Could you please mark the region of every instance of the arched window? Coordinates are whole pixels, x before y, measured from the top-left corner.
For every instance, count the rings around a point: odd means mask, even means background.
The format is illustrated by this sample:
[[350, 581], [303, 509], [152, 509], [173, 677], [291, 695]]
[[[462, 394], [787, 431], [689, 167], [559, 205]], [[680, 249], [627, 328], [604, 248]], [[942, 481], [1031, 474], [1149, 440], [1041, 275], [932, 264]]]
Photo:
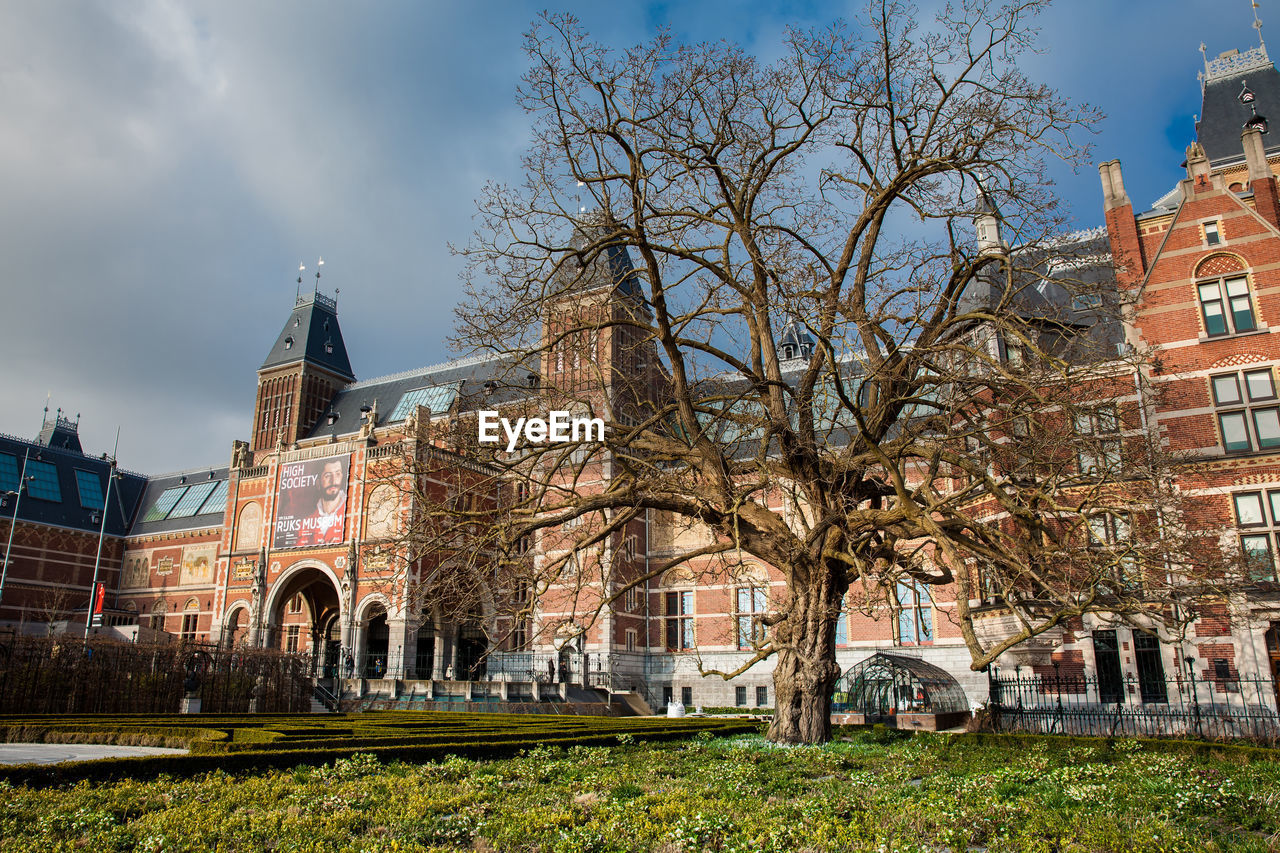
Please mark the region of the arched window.
[[200, 604], [198, 599], [193, 597], [185, 603], [180, 636], [183, 641], [194, 641], [197, 635]]
[[159, 600], [152, 606], [150, 621], [150, 626], [153, 630], [160, 631], [165, 631], [165, 619], [167, 612], [167, 603], [163, 600]]

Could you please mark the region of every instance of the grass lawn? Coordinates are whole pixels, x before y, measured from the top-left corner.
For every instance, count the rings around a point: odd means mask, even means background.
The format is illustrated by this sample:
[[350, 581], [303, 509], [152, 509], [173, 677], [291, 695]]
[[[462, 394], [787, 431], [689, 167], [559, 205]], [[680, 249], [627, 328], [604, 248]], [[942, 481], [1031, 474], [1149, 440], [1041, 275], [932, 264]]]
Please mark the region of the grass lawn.
[[922, 736], [882, 743], [870, 732], [818, 748], [776, 748], [754, 735], [716, 739], [704, 734], [684, 743], [535, 748], [514, 759], [484, 761], [451, 758], [430, 764], [390, 763], [359, 755], [325, 767], [105, 783], [34, 789], [0, 782], [5, 808], [0, 819], [0, 851], [256, 851], [260, 850], [733, 851], [1262, 851], [1280, 848], [1280, 762], [1248, 763], [1152, 751], [1133, 741], [1107, 746], [983, 746], [961, 737]]

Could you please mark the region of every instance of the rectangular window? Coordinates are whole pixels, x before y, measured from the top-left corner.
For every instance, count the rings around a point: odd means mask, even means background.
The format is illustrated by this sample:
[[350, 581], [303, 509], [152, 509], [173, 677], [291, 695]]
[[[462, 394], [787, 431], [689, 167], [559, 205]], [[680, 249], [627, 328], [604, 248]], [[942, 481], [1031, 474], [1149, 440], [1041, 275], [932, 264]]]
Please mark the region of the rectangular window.
[[1138, 672], [1139, 689], [1143, 703], [1167, 703], [1167, 690], [1159, 642], [1157, 636], [1141, 631], [1135, 631], [1133, 637], [1134, 641], [1135, 661]]
[[747, 686], [735, 686], [735, 706], [740, 707], [747, 707]]
[[1214, 221], [1203, 224], [1205, 242], [1207, 246], [1215, 246], [1221, 243], [1221, 236], [1218, 222]]
[[638, 643], [638, 632], [634, 629], [627, 629], [625, 632], [626, 651], [631, 652], [636, 651]]
[[693, 607], [693, 591], [677, 591], [665, 593], [666, 615], [666, 646], [669, 651], [680, 651], [694, 648]]
[[78, 493], [81, 507], [85, 509], [92, 509], [101, 510], [105, 502], [104, 494], [101, 480], [97, 474], [86, 470], [75, 469], [75, 474]]
[[693, 704], [692, 687], [686, 686], [681, 688], [681, 702], [686, 706], [692, 706]]
[[835, 643], [838, 646], [843, 646], [848, 644], [848, 633], [847, 614], [843, 598], [840, 603], [840, 609], [836, 618]]
[[300, 630], [300, 626], [289, 626], [287, 630], [286, 642], [286, 646], [285, 650], [289, 653], [296, 653], [298, 649]]
[[1268, 582], [1276, 580], [1274, 551], [1280, 524], [1280, 489], [1263, 492], [1245, 492], [1232, 495], [1237, 527], [1241, 529], [1239, 539], [1240, 553], [1245, 562], [1245, 569], [1253, 581]]
[[899, 645], [933, 644], [933, 631], [932, 604], [930, 595], [926, 587], [916, 580], [899, 581], [896, 590], [898, 617], [897, 621], [898, 631], [897, 641]]
[[1223, 280], [1199, 284], [1197, 288], [1206, 333], [1211, 336], [1254, 331], [1257, 327], [1247, 277], [1234, 277]]
[[1077, 413], [1073, 416], [1077, 434], [1082, 438], [1082, 446], [1078, 452], [1078, 464], [1082, 473], [1095, 473], [1115, 471], [1120, 467], [1122, 446], [1120, 435], [1120, 420], [1117, 405], [1107, 404], [1091, 410]]
[[749, 649], [758, 647], [766, 639], [767, 633], [762, 621], [767, 609], [768, 592], [766, 587], [743, 587], [736, 590], [736, 600], [737, 642], [739, 649]]
[[51, 463], [29, 459], [26, 465], [26, 472], [28, 479], [27, 494], [35, 498], [52, 502], [61, 502], [61, 495], [56, 466]]
[[197, 630], [198, 614], [194, 613], [185, 613], [183, 617], [181, 632], [181, 639], [185, 641], [192, 641], [196, 640]]
[[1106, 704], [1121, 702], [1123, 694], [1123, 679], [1116, 630], [1093, 631], [1093, 641], [1095, 656], [1095, 665], [1098, 676], [1099, 702]]
[[756, 707], [765, 707], [769, 705], [768, 696], [768, 687], [764, 685], [756, 686]]
[[1210, 377], [1212, 399], [1218, 411], [1217, 416], [1223, 448], [1228, 452], [1246, 452], [1280, 447], [1280, 406], [1276, 405], [1277, 393], [1272, 368], [1264, 368], [1218, 375]]

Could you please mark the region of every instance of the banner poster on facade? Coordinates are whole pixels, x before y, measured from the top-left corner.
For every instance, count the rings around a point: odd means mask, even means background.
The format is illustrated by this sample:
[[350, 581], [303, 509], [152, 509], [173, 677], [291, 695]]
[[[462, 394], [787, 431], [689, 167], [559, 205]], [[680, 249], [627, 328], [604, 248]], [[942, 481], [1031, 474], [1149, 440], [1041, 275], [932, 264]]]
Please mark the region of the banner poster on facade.
[[346, 455], [282, 464], [280, 470], [272, 549], [279, 549], [343, 543], [345, 537], [347, 492], [350, 457]]
[[105, 598], [106, 586], [104, 582], [100, 582], [95, 585], [92, 612], [91, 625], [101, 625], [102, 621], [102, 616]]

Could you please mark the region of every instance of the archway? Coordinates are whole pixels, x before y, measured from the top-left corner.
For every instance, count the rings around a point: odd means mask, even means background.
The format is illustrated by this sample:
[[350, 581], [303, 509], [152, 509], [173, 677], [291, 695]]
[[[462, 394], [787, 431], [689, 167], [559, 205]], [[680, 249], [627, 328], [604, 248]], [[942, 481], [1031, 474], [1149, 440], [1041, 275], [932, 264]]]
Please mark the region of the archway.
[[246, 644], [248, 640], [249, 616], [249, 608], [242, 603], [235, 606], [225, 617], [222, 635], [222, 642], [225, 647], [232, 648]]
[[[298, 650], [312, 656], [312, 675], [336, 676], [336, 662], [340, 655], [340, 646], [330, 649], [332, 629], [340, 620], [342, 609], [337, 578], [325, 565], [301, 565], [286, 571], [272, 586], [265, 605], [266, 631], [262, 645], [275, 648], [288, 640], [279, 633], [286, 620], [286, 609], [293, 603], [294, 613], [288, 614], [290, 626], [298, 629]], [[323, 660], [327, 665], [329, 656], [333, 658], [333, 669], [320, 665]]]
[[367, 609], [365, 618], [363, 667], [361, 675], [365, 678], [381, 678], [386, 675], [390, 633], [386, 608], [380, 603], [374, 603]]

